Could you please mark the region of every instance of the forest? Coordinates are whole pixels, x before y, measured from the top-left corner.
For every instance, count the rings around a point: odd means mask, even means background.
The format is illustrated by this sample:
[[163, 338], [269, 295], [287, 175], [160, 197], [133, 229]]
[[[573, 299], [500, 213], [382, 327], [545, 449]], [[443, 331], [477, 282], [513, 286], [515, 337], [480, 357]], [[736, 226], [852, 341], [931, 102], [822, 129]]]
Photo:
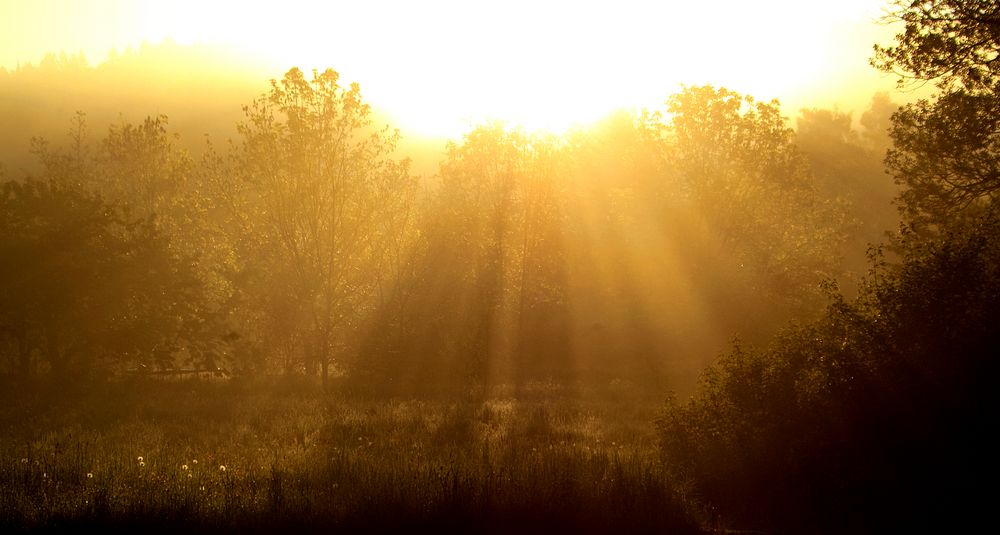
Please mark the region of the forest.
[[66, 53], [0, 73], [0, 466], [0, 527], [17, 532], [85, 529], [177, 531], [512, 532], [824, 533], [962, 531], [988, 527], [994, 444], [990, 434], [1000, 298], [1000, 147], [1000, 3], [964, 0], [897, 1], [891, 6], [902, 30], [890, 44], [874, 44], [871, 66], [898, 77], [900, 86], [933, 89], [904, 105], [879, 92], [859, 116], [835, 109], [805, 108], [790, 119], [779, 103], [713, 85], [686, 85], [656, 109], [621, 111], [562, 133], [531, 131], [497, 121], [479, 124], [435, 152], [432, 141], [408, 138], [335, 70], [289, 70], [271, 81], [227, 60], [180, 78], [146, 67], [159, 62], [176, 67], [198, 51], [168, 42], [115, 56], [97, 67]]

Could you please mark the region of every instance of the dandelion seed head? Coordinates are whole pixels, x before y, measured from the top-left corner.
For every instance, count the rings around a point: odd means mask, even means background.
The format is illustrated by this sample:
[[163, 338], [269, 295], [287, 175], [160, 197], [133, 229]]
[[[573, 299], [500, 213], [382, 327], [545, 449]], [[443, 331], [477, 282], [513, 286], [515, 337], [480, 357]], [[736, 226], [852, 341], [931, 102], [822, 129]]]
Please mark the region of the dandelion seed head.
[[185, 464], [181, 466], [181, 468], [183, 471], [187, 471], [189, 468], [190, 467], [186, 464]]
[[139, 463], [142, 463], [144, 461], [144, 457], [140, 456], [136, 458]]
[[86, 476], [88, 479], [92, 479], [93, 478], [93, 474], [92, 472], [88, 472], [86, 475]]
[[220, 465], [219, 467], [219, 471], [221, 472], [225, 472], [226, 470], [226, 466], [224, 465]]
[[197, 459], [193, 459], [191, 462], [191, 463], [196, 465], [197, 463], [198, 465], [198, 461]]
[[146, 462], [139, 462], [139, 466], [141, 467], [145, 467]]
[[27, 458], [22, 458], [21, 461], [22, 464], [27, 464], [28, 460]]

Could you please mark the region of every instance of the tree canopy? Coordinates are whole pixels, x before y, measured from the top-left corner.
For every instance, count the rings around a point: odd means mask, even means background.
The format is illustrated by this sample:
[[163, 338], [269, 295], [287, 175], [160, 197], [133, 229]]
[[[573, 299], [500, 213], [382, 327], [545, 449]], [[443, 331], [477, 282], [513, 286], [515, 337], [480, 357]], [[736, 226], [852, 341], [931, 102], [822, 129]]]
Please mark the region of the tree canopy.
[[882, 70], [899, 73], [901, 85], [911, 81], [934, 81], [944, 90], [959, 89], [970, 92], [995, 91], [999, 82], [997, 62], [1000, 57], [1000, 2], [993, 0], [895, 0], [887, 17], [890, 22], [904, 22], [904, 31], [896, 35], [894, 45], [875, 45], [872, 64]]
[[907, 190], [901, 196], [901, 209], [907, 220], [920, 232], [935, 232], [939, 227], [975, 214], [994, 202], [1000, 183], [995, 167], [998, 156], [995, 145], [1000, 94], [1000, 78], [997, 63], [1000, 56], [1000, 2], [964, 0], [927, 0], [895, 3], [891, 18], [905, 22], [905, 29], [891, 46], [876, 45], [873, 64], [884, 71], [900, 73], [902, 83], [911, 80], [937, 83], [941, 90], [940, 94], [903, 107], [896, 115], [892, 129], [894, 147], [888, 152], [887, 165], [899, 184]]

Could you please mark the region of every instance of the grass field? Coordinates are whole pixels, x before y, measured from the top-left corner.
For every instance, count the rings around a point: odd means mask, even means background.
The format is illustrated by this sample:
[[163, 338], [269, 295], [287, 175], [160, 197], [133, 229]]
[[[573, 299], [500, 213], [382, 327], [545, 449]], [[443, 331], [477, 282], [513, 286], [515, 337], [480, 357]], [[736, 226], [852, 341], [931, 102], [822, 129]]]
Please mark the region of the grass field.
[[501, 390], [454, 400], [428, 399], [363, 399], [328, 393], [307, 384], [138, 380], [96, 386], [7, 388], [3, 395], [0, 446], [0, 528], [19, 530], [77, 529], [81, 527], [210, 531], [218, 529], [371, 532], [650, 532], [689, 533], [698, 531], [682, 492], [671, 486], [658, 457], [652, 423], [660, 404], [619, 391], [591, 395], [571, 394], [550, 385], [535, 385], [512, 397]]

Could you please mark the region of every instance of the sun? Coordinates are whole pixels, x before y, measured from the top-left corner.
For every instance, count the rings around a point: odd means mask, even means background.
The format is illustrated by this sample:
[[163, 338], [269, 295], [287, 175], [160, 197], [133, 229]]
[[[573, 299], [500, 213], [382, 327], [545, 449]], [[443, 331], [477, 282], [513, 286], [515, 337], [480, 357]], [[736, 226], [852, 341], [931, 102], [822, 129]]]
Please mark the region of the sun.
[[833, 95], [856, 82], [843, 75], [834, 85], [829, 80], [843, 64], [864, 65], [869, 51], [838, 48], [843, 33], [873, 26], [871, 3], [853, 0], [832, 7], [829, 3], [786, 0], [756, 3], [722, 1], [710, 5], [626, 0], [615, 2], [523, 1], [492, 2], [428, 1], [313, 2], [290, 0], [280, 2], [176, 0], [140, 3], [136, 25], [146, 40], [170, 38], [183, 43], [206, 42], [237, 46], [268, 64], [279, 68], [336, 68], [346, 80], [359, 82], [367, 100], [390, 116], [401, 129], [431, 136], [454, 137], [483, 121], [500, 120], [529, 129], [556, 132], [593, 121], [615, 109], [656, 107], [681, 84], [711, 83], [763, 98], [806, 96], [815, 103], [819, 92]]

